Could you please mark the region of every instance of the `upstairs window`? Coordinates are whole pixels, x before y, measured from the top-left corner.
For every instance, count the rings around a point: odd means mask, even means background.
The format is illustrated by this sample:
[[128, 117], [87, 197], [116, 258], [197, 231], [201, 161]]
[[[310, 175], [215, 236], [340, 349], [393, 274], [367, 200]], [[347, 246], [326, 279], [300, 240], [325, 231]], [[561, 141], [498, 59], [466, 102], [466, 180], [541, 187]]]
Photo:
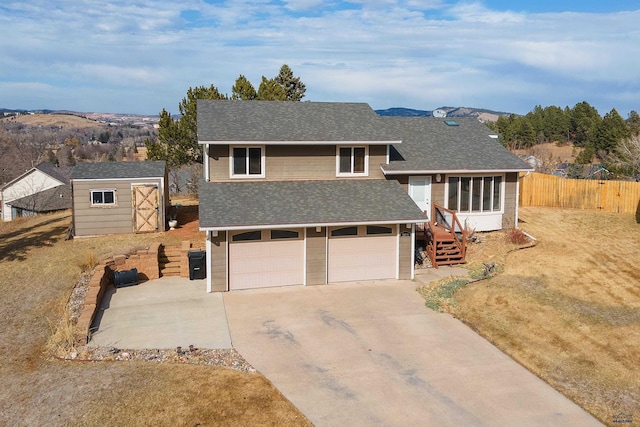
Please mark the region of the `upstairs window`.
[[106, 189], [104, 190], [91, 190], [91, 206], [115, 206], [116, 204], [115, 189]]
[[339, 176], [368, 175], [368, 150], [366, 146], [352, 146], [348, 147], [337, 147], [337, 175]]
[[234, 177], [257, 178], [264, 177], [264, 151], [263, 147], [232, 147], [231, 152], [231, 176]]

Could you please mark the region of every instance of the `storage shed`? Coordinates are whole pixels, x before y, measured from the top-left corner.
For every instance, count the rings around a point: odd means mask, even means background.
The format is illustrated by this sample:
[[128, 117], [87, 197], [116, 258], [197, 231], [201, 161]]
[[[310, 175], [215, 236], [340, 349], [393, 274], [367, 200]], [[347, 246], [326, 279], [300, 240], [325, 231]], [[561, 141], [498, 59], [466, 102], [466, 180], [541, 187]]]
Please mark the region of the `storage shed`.
[[75, 236], [88, 236], [92, 235], [158, 232], [166, 230], [167, 214], [169, 205], [167, 168], [165, 161], [146, 161], [142, 162], [121, 162], [79, 163], [71, 172], [71, 181], [73, 200], [73, 227]]

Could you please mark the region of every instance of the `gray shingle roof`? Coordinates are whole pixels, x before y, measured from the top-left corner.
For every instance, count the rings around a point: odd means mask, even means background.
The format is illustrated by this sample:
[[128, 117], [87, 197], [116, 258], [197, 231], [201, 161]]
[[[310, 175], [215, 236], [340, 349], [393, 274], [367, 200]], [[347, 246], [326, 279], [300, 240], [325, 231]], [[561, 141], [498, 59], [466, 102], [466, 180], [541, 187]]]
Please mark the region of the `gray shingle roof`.
[[50, 212], [60, 210], [70, 209], [72, 206], [71, 186], [65, 184], [21, 198], [8, 202], [9, 205], [16, 208], [37, 212]]
[[379, 117], [367, 103], [356, 103], [306, 102], [198, 100], [197, 109], [198, 137], [199, 141], [398, 141], [399, 139], [388, 132], [379, 122]]
[[381, 117], [384, 126], [402, 140], [402, 144], [393, 146], [402, 160], [391, 160], [390, 164], [383, 167], [385, 172], [417, 171], [480, 171], [531, 170], [530, 166], [502, 146], [497, 139], [488, 135], [496, 134], [475, 118], [454, 118], [459, 126], [448, 126], [442, 118], [410, 117]]
[[57, 180], [65, 184], [70, 184], [70, 176], [71, 170], [70, 168], [60, 167], [56, 166], [49, 162], [45, 162], [38, 164], [35, 168], [47, 174]]
[[109, 162], [87, 163], [80, 163], [75, 166], [71, 174], [71, 179], [104, 179], [127, 178], [145, 178], [164, 177], [166, 165], [166, 161], [145, 161], [143, 162]]
[[199, 203], [200, 227], [221, 229], [238, 228], [253, 228], [283, 225], [301, 225], [318, 226], [328, 224], [379, 222], [394, 223], [422, 222], [427, 219], [397, 181], [375, 180], [329, 180], [327, 181], [300, 181], [220, 182], [213, 183], [201, 181], [199, 189]]

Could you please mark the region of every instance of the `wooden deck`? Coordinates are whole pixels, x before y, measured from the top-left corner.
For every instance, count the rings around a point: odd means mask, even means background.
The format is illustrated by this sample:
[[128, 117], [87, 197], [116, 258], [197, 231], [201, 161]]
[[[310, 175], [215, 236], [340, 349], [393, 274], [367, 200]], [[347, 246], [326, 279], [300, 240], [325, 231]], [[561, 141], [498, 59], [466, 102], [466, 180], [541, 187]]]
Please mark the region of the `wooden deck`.
[[425, 245], [426, 251], [434, 268], [438, 268], [441, 265], [455, 265], [465, 263], [466, 243], [466, 231], [462, 226], [457, 217], [455, 211], [450, 210], [438, 205], [434, 205], [434, 211], [431, 217], [435, 220], [419, 226], [415, 236], [418, 241], [424, 241]]

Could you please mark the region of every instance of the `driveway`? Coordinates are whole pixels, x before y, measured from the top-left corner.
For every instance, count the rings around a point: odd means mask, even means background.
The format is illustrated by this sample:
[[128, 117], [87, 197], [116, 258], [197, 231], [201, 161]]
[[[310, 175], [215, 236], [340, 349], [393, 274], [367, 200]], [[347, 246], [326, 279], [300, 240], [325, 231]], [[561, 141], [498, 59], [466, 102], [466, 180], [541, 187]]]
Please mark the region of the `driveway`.
[[594, 418], [515, 362], [450, 315], [436, 313], [425, 307], [424, 301], [415, 290], [417, 283], [409, 281], [376, 281], [305, 287], [290, 287], [230, 292], [223, 295], [233, 346], [317, 426], [582, 426], [601, 425]]
[[123, 349], [174, 349], [178, 346], [187, 347], [191, 344], [199, 348], [218, 349], [232, 348], [222, 296], [220, 293], [206, 293], [206, 280], [192, 280], [176, 277], [163, 277], [133, 286], [118, 288], [111, 286], [107, 289], [94, 324], [95, 331], [92, 335], [89, 345], [101, 347], [117, 347]]

